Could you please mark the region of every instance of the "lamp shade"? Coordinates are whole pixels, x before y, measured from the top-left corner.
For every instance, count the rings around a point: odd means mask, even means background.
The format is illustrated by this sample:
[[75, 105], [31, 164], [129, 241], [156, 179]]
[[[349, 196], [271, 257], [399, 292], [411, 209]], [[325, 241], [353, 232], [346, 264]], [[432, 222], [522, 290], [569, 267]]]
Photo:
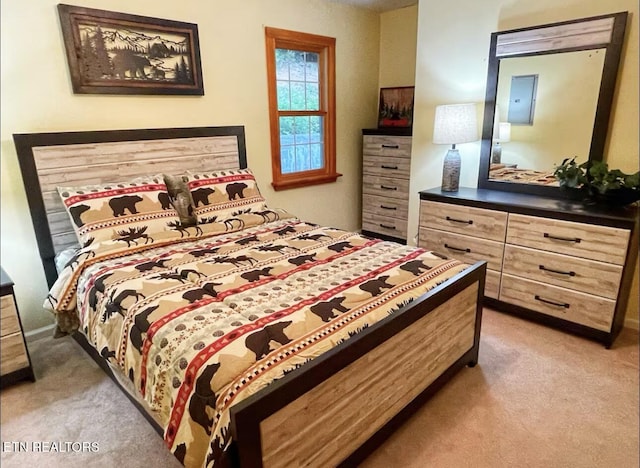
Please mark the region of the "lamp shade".
[[511, 131], [511, 124], [508, 122], [500, 122], [498, 126], [498, 130], [496, 142], [508, 142], [510, 141]]
[[433, 140], [434, 144], [458, 144], [476, 141], [479, 139], [478, 132], [476, 112], [476, 106], [474, 103], [464, 104], [442, 105], [436, 107]]

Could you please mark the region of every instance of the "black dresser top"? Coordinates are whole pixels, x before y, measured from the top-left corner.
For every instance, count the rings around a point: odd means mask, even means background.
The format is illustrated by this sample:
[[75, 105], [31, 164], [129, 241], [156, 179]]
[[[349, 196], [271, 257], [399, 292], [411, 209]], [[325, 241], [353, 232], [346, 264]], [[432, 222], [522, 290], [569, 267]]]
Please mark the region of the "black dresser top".
[[363, 135], [373, 135], [396, 136], [412, 136], [412, 127], [381, 127], [383, 128], [367, 129], [362, 130]]
[[515, 213], [527, 215], [540, 216], [556, 219], [631, 229], [637, 220], [640, 209], [636, 204], [625, 207], [583, 203], [584, 202], [502, 191], [461, 187], [457, 192], [444, 192], [438, 187], [432, 189], [420, 191], [420, 200], [428, 200]]
[[1, 287], [3, 288], [11, 286], [15, 285], [14, 284], [10, 277], [8, 275], [4, 270], [4, 269], [0, 267], [0, 273]]

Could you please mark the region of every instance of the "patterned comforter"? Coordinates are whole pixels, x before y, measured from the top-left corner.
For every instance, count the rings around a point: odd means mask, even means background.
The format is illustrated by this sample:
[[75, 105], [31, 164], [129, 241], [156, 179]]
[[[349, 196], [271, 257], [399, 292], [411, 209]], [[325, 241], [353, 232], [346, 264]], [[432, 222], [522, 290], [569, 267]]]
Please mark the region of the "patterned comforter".
[[83, 248], [61, 274], [46, 302], [69, 332], [76, 323], [99, 353], [128, 378], [162, 423], [166, 445], [185, 466], [214, 466], [230, 443], [228, 408], [377, 321], [382, 320], [438, 284], [462, 271], [467, 266], [454, 260], [444, 260], [420, 249], [363, 237], [359, 234], [308, 224], [280, 211], [272, 217], [245, 215], [241, 227], [216, 223], [179, 232], [167, 232], [149, 239], [138, 239], [125, 246], [107, 242]]

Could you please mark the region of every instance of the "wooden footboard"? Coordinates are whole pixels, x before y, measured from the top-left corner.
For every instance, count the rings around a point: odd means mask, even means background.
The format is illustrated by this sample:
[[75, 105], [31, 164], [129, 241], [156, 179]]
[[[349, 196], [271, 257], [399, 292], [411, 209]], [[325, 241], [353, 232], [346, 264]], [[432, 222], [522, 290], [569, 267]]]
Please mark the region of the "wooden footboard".
[[236, 463], [244, 467], [336, 466], [342, 463], [353, 464], [362, 459], [403, 421], [413, 413], [413, 407], [423, 402], [465, 365], [475, 365], [477, 361], [481, 318], [481, 309], [486, 265], [483, 261], [455, 276], [393, 316], [392, 320], [383, 321], [294, 372], [250, 398], [231, 408], [232, 435], [237, 451]]

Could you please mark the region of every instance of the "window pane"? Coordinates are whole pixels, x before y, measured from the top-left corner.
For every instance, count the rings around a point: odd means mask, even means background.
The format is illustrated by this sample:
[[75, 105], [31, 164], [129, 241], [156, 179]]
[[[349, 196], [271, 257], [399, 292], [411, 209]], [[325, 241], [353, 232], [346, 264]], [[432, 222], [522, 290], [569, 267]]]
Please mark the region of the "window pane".
[[288, 81], [277, 80], [277, 90], [278, 110], [291, 110], [291, 103], [289, 85]]
[[296, 144], [296, 171], [305, 171], [310, 169], [309, 153], [309, 149], [308, 145], [304, 144], [300, 145]]
[[276, 59], [276, 80], [289, 80], [289, 51], [285, 49], [276, 49], [275, 55]]
[[291, 58], [289, 62], [290, 72], [290, 80], [304, 81], [305, 71], [305, 53], [298, 51], [289, 51]]
[[318, 82], [319, 73], [318, 62], [319, 58], [319, 54], [311, 53], [307, 53], [306, 62], [306, 82]]
[[309, 124], [310, 142], [313, 143], [324, 142], [323, 127], [323, 117], [317, 116], [311, 116], [309, 119]]
[[310, 117], [295, 117], [295, 126], [294, 124], [295, 132], [295, 144], [305, 144], [309, 142], [309, 130], [310, 126], [309, 123]]
[[306, 101], [305, 84], [302, 82], [290, 82], [291, 96], [291, 110], [308, 110], [306, 106]]
[[324, 167], [323, 145], [320, 143], [316, 144], [310, 144], [310, 159], [311, 169], [320, 169]]
[[296, 172], [295, 165], [295, 146], [281, 146], [281, 170], [282, 174], [286, 174]]
[[306, 105], [305, 110], [320, 110], [319, 90], [318, 83], [306, 83]]

